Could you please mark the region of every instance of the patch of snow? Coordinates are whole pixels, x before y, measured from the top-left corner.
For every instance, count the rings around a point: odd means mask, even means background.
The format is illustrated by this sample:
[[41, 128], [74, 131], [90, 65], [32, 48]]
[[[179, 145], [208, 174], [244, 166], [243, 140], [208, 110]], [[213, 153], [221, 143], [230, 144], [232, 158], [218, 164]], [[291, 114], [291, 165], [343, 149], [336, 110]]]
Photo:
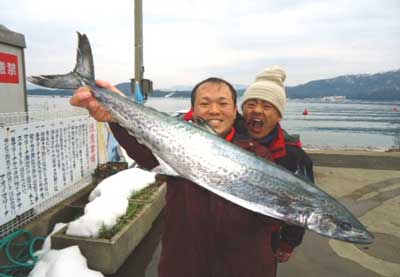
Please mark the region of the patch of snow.
[[87, 277], [105, 277], [102, 273], [92, 270], [87, 267], [87, 260], [81, 253], [78, 246], [72, 246], [59, 250], [50, 250], [42, 256], [33, 269], [30, 273], [28, 277], [68, 277], [72, 276]]
[[58, 231], [67, 225], [66, 223], [57, 223], [54, 227], [52, 231], [46, 238], [42, 246], [42, 249], [36, 252], [35, 251], [35, 256], [39, 258], [39, 259], [44, 255], [51, 250], [51, 236]]
[[[68, 224], [66, 234], [85, 237], [97, 237], [100, 229], [103, 225], [110, 228], [115, 225], [117, 218], [125, 214], [128, 206], [128, 200], [133, 193], [137, 192], [155, 182], [155, 173], [136, 168], [132, 168], [120, 172], [105, 179], [93, 190], [89, 197], [90, 202], [86, 205], [83, 216]], [[87, 267], [87, 261], [80, 251], [78, 246], [73, 246], [58, 250], [51, 250], [51, 235], [58, 231], [66, 225], [65, 223], [58, 223], [47, 237], [41, 249], [34, 254], [40, 259], [28, 276], [31, 277], [68, 277], [72, 276], [87, 277], [105, 277], [102, 273], [92, 270]]]
[[89, 203], [85, 206], [84, 215], [74, 221], [69, 223], [66, 232], [67, 235], [97, 238], [100, 230], [102, 226], [109, 228], [113, 227], [116, 223], [118, 218], [126, 213], [128, 206], [128, 200], [134, 192], [137, 192], [155, 182], [155, 173], [136, 168], [132, 168], [120, 172], [105, 179], [93, 190], [89, 196]]

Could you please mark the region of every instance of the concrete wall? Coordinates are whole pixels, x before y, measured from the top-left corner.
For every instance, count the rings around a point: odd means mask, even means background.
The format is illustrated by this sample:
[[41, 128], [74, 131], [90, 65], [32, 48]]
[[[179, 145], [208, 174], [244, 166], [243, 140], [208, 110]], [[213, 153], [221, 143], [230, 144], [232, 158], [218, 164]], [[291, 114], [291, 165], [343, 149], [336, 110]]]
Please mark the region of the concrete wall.
[[9, 82], [1, 78], [0, 79], [0, 113], [9, 112], [23, 112], [27, 111], [26, 79], [24, 49], [26, 47], [24, 35], [11, 31], [0, 24], [0, 64], [0, 74], [2, 73], [1, 69], [2, 63], [4, 66], [4, 56], [12, 55], [17, 57], [18, 79], [16, 82]]

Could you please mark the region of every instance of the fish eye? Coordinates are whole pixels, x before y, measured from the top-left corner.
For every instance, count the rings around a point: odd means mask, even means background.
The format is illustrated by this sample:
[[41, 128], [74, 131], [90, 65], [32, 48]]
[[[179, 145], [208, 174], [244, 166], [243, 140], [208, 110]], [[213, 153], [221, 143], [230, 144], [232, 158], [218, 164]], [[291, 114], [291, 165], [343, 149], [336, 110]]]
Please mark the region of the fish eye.
[[346, 231], [350, 231], [352, 228], [351, 224], [350, 224], [346, 222], [341, 222], [338, 224], [340, 228]]

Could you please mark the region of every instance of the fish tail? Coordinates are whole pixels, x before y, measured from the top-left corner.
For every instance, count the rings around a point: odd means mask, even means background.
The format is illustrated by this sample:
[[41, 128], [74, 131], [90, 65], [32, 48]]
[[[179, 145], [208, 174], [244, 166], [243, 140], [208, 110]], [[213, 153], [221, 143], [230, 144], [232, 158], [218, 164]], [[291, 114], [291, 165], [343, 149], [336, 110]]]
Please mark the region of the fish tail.
[[38, 85], [51, 88], [68, 89], [75, 89], [86, 84], [88, 82], [94, 82], [95, 78], [94, 71], [93, 58], [90, 44], [88, 38], [84, 33], [83, 35], [77, 32], [78, 36], [78, 46], [77, 50], [76, 63], [75, 67], [73, 71], [66, 74], [60, 75], [45, 75], [31, 76], [27, 78], [30, 82]]

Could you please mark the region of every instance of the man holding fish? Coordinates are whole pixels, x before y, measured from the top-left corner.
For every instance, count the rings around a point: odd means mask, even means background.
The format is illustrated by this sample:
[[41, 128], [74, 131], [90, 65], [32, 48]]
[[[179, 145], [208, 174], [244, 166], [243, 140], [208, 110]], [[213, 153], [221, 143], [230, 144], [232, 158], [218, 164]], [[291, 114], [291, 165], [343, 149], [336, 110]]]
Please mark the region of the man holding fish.
[[[224, 199], [182, 178], [169, 177], [165, 213], [165, 231], [163, 235], [161, 258], [159, 268], [159, 276], [276, 276], [276, 261], [285, 262], [289, 260], [294, 248], [300, 244], [305, 230], [300, 227], [287, 225], [280, 221], [257, 214]], [[227, 82], [218, 78], [209, 78], [196, 85], [192, 92], [191, 110], [183, 117], [187, 121], [201, 118], [220, 136], [268, 160], [276, 159], [290, 161], [282, 151], [278, 155], [262, 144], [263, 140], [269, 133], [278, 128], [278, 123], [284, 104], [279, 105], [279, 111], [271, 102], [269, 108], [275, 112], [273, 116], [265, 115], [259, 119], [258, 125], [269, 125], [268, 131], [258, 132], [259, 127], [253, 125], [254, 117], [247, 107], [254, 101], [266, 98], [273, 102], [285, 97], [283, 85], [270, 93], [266, 89], [253, 96], [250, 89], [246, 92], [243, 107], [246, 112], [244, 120], [237, 112], [236, 103], [236, 90]], [[131, 157], [141, 166], [149, 170], [159, 165], [151, 151], [141, 144], [124, 129], [117, 124], [112, 116], [92, 95], [89, 89], [84, 87], [77, 90], [70, 101], [72, 105], [87, 108], [92, 116], [99, 121], [107, 121], [117, 139]], [[98, 81], [99, 85], [114, 91], [118, 89], [105, 82]], [[278, 69], [266, 69], [265, 75], [273, 73]], [[307, 175], [312, 177], [312, 169], [310, 165]], [[285, 139], [279, 134], [279, 144]], [[245, 130], [249, 125], [249, 133]], [[273, 149], [277, 148], [275, 142]]]
[[[373, 241], [373, 235], [341, 203], [311, 183], [313, 176], [311, 163], [296, 141], [289, 140], [278, 124], [286, 103], [286, 96], [283, 88], [284, 72], [278, 68], [267, 69], [257, 76], [256, 80], [245, 93], [243, 107], [245, 120], [238, 115], [236, 105], [236, 92], [228, 82], [217, 78], [210, 78], [198, 84], [192, 92], [192, 110], [183, 118], [188, 121], [193, 120], [195, 124], [185, 122], [135, 102], [114, 92], [119, 92], [107, 82], [95, 82], [93, 59], [87, 35], [78, 34], [78, 49], [75, 69], [67, 74], [31, 76], [28, 80], [38, 85], [54, 88], [77, 89], [71, 100], [72, 105], [87, 108], [92, 116], [98, 120], [110, 122], [111, 129], [119, 142], [141, 166], [169, 176], [167, 187], [165, 214], [165, 231], [163, 235], [159, 276], [276, 276], [276, 261], [286, 261], [290, 256], [291, 250], [301, 242], [304, 228], [327, 237], [353, 243], [368, 244]], [[257, 156], [233, 144], [237, 144], [255, 152]]]

